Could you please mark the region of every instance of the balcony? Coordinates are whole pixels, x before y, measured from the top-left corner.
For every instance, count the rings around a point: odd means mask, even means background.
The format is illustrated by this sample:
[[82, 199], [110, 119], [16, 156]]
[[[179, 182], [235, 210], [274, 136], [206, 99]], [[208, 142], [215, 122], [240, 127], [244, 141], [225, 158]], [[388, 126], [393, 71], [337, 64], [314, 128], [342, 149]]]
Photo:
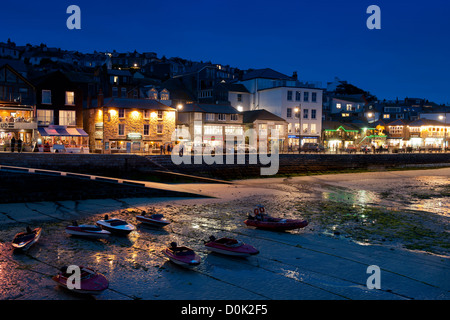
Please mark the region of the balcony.
[[37, 123], [35, 118], [31, 118], [25, 119], [16, 118], [14, 122], [8, 121], [9, 122], [3, 121], [0, 122], [0, 129], [7, 130], [32, 130], [37, 129]]

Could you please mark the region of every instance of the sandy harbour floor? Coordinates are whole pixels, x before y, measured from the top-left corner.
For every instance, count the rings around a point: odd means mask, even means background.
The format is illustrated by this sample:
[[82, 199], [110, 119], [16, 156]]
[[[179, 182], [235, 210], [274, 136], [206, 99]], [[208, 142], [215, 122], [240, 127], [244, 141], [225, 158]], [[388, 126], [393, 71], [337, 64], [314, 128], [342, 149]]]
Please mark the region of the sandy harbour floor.
[[[450, 168], [438, 169], [323, 175], [286, 178], [271, 178], [237, 181], [233, 184], [184, 184], [183, 188], [209, 195], [213, 198], [138, 198], [5, 204], [0, 204], [0, 300], [70, 300], [83, 298], [56, 286], [51, 277], [64, 265], [88, 265], [109, 278], [110, 288], [96, 298], [100, 300], [125, 300], [132, 299], [155, 300], [340, 300], [395, 300], [399, 299], [448, 300], [450, 295]], [[126, 237], [113, 236], [106, 240], [89, 240], [74, 238], [65, 233], [64, 228], [74, 219], [80, 224], [93, 224], [107, 213], [111, 217], [123, 218], [138, 228]], [[264, 205], [268, 213], [277, 217], [307, 219], [310, 224], [304, 229], [285, 232], [273, 232], [247, 227], [243, 222], [257, 204]], [[244, 259], [228, 257], [209, 252], [203, 245], [210, 235], [237, 238], [259, 249], [261, 254]], [[203, 262], [192, 270], [175, 265], [160, 253], [172, 241], [191, 247], [201, 256]], [[10, 242], [16, 233], [28, 226], [40, 226], [44, 229], [40, 241], [26, 253], [13, 252]], [[145, 209], [152, 207], [173, 222], [162, 229], [146, 227], [135, 220], [138, 209]], [[380, 268], [380, 289], [369, 289], [367, 268], [373, 264]]]

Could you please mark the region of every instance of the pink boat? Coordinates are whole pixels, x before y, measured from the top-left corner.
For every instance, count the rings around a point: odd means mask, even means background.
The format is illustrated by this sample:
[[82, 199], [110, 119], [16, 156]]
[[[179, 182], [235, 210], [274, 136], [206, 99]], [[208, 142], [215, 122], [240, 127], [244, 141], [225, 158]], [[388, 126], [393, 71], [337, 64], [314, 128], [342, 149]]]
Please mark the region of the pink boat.
[[247, 257], [252, 255], [256, 255], [260, 252], [252, 246], [244, 243], [242, 241], [230, 238], [223, 238], [217, 239], [213, 236], [211, 236], [210, 241], [205, 243], [205, 246], [210, 250], [214, 252], [232, 256], [241, 257]]
[[93, 269], [81, 266], [79, 266], [81, 273], [80, 278], [80, 288], [69, 289], [67, 285], [67, 280], [72, 274], [67, 274], [67, 267], [61, 268], [61, 272], [57, 275], [52, 278], [58, 285], [62, 287], [77, 293], [96, 295], [100, 294], [104, 291], [109, 287], [109, 283], [105, 276], [101, 274], [94, 271]]
[[187, 267], [191, 267], [199, 265], [202, 259], [191, 249], [186, 247], [178, 247], [176, 243], [172, 242], [170, 246], [163, 250], [162, 253], [167, 256], [170, 260], [176, 264]]

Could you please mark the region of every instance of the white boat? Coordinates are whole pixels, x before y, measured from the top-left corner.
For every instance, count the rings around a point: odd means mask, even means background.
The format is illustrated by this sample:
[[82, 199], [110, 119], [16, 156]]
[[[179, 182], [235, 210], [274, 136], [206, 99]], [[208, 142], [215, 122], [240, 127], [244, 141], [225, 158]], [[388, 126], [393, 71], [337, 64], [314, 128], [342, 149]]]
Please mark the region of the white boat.
[[136, 220], [146, 224], [154, 226], [161, 227], [165, 226], [171, 223], [170, 221], [164, 218], [162, 214], [152, 214], [149, 216], [145, 215], [145, 212], [140, 215], [136, 215]]
[[95, 239], [103, 239], [108, 238], [111, 234], [111, 232], [104, 230], [99, 226], [95, 225], [78, 225], [78, 224], [75, 220], [72, 225], [66, 227], [65, 231], [69, 234], [75, 236], [88, 238]]
[[101, 227], [101, 228], [110, 232], [113, 234], [122, 235], [127, 235], [131, 232], [135, 230], [135, 226], [123, 220], [119, 219], [109, 219], [108, 215], [106, 215], [104, 220], [100, 220], [96, 222], [97, 225]]

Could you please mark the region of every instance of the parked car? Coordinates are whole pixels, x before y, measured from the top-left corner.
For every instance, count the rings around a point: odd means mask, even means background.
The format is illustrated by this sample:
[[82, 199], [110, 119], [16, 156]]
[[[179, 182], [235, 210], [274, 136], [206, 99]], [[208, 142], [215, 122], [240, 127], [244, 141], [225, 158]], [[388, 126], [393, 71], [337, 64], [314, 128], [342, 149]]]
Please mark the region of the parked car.
[[301, 146], [301, 151], [306, 152], [324, 152], [325, 150], [324, 146], [318, 143], [304, 143], [302, 147]]
[[350, 153], [356, 153], [357, 150], [355, 146], [353, 145], [349, 145], [345, 148], [345, 152]]

